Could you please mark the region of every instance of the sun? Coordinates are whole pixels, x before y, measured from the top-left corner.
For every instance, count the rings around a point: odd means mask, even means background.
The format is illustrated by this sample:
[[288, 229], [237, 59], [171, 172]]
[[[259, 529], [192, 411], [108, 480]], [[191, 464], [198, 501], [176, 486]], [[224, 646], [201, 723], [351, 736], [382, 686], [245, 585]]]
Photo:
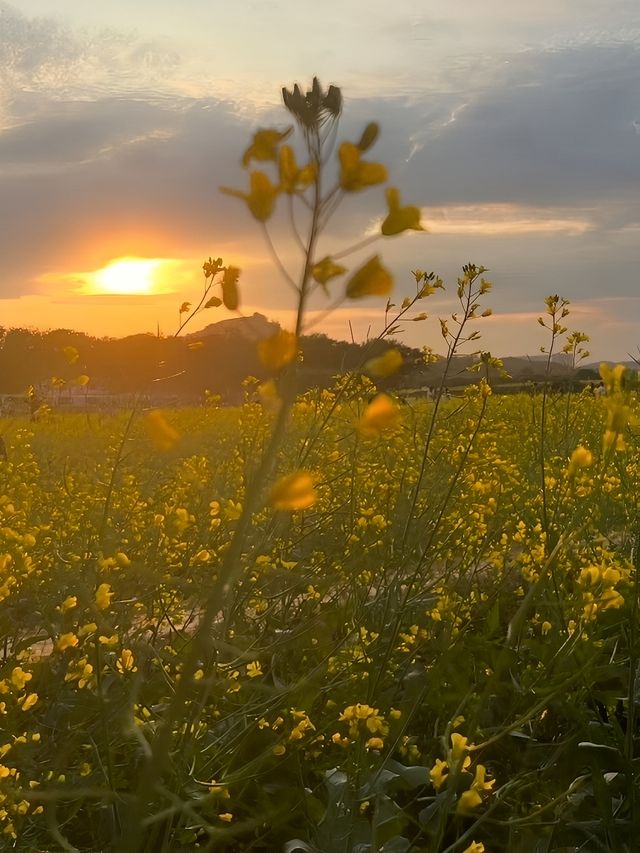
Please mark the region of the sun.
[[91, 275], [91, 287], [93, 292], [116, 295], [149, 295], [155, 292], [154, 283], [155, 285], [154, 275], [163, 260], [123, 257], [111, 262]]

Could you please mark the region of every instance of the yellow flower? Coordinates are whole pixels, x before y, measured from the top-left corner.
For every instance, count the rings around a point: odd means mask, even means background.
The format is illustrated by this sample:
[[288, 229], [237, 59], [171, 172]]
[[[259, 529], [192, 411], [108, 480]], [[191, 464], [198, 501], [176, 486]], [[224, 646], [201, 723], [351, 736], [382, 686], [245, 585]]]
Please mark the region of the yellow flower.
[[99, 586], [95, 594], [95, 603], [100, 610], [104, 610], [108, 608], [111, 602], [111, 600], [114, 594], [111, 590], [110, 584], [106, 583], [99, 584]]
[[359, 299], [371, 296], [380, 295], [384, 296], [390, 294], [393, 289], [393, 278], [389, 271], [381, 265], [379, 256], [375, 255], [351, 276], [346, 286], [346, 296], [351, 299]]
[[482, 799], [477, 791], [473, 789], [469, 789], [461, 794], [458, 800], [456, 811], [457, 813], [464, 814], [474, 809], [482, 803]]
[[135, 665], [135, 659], [132, 651], [128, 648], [124, 648], [116, 662], [116, 666], [119, 672], [124, 673], [125, 671], [130, 672], [136, 672], [137, 668]]
[[620, 431], [608, 429], [604, 432], [603, 441], [603, 445], [606, 451], [613, 449], [617, 452], [624, 452], [626, 449], [626, 443], [624, 437]]
[[414, 206], [409, 206], [401, 207], [400, 202], [400, 195], [398, 189], [390, 186], [386, 191], [386, 195], [389, 212], [381, 227], [381, 231], [383, 235], [388, 236], [396, 235], [406, 230], [424, 231], [425, 230], [420, 221], [421, 212], [419, 208]]
[[362, 162], [361, 158], [362, 152], [358, 146], [348, 142], [343, 142], [339, 149], [339, 156], [341, 168], [340, 175], [340, 185], [343, 190], [350, 192], [355, 192], [383, 182], [387, 179], [387, 169], [383, 164]]
[[258, 345], [258, 352], [260, 359], [265, 366], [272, 370], [278, 370], [294, 361], [298, 353], [298, 340], [295, 334], [286, 330], [280, 329], [272, 336], [261, 340]]
[[487, 398], [493, 394], [492, 388], [487, 381], [486, 378], [482, 377], [478, 385], [482, 398]]
[[267, 128], [256, 131], [252, 142], [243, 155], [242, 164], [245, 168], [250, 164], [251, 160], [257, 160], [262, 162], [275, 161], [277, 157], [278, 149], [279, 144], [285, 140], [292, 132], [292, 127], [282, 132], [274, 129]]
[[593, 454], [587, 449], [580, 445], [573, 452], [571, 456], [568, 471], [570, 477], [574, 476], [580, 468], [590, 467], [593, 463]]
[[304, 711], [296, 711], [295, 709], [291, 709], [291, 716], [299, 720], [296, 726], [292, 730], [290, 734], [289, 739], [293, 741], [302, 740], [306, 734], [316, 730], [316, 728]]
[[33, 707], [38, 701], [38, 693], [32, 693], [27, 696], [22, 704], [22, 710], [26, 711]]
[[583, 608], [583, 615], [586, 620], [590, 621], [595, 619], [597, 615], [598, 606], [596, 602], [595, 602], [591, 593], [585, 593], [584, 598], [585, 604]]
[[77, 596], [68, 596], [64, 601], [61, 606], [62, 611], [65, 612], [77, 606]]
[[364, 728], [371, 734], [378, 734], [385, 736], [388, 734], [389, 728], [383, 716], [379, 714], [379, 710], [366, 704], [356, 703], [358, 704], [346, 707], [339, 717], [339, 721], [345, 721], [349, 723], [349, 735], [352, 739], [357, 737], [360, 723], [364, 722]]
[[470, 748], [468, 744], [468, 738], [458, 733], [453, 733], [451, 736], [451, 758], [453, 763], [458, 763], [462, 757], [466, 755]]
[[397, 405], [391, 397], [386, 394], [382, 393], [376, 396], [369, 404], [361, 417], [357, 423], [357, 429], [363, 437], [370, 438], [378, 437], [385, 430], [396, 427], [401, 422], [401, 416]]
[[219, 783], [214, 779], [209, 783], [209, 787], [208, 789], [209, 793], [215, 797], [223, 799], [230, 799], [230, 793], [227, 786]]
[[478, 842], [472, 841], [471, 844], [461, 853], [485, 853], [485, 847], [482, 842]]
[[284, 511], [304, 510], [314, 505], [317, 499], [317, 493], [314, 487], [314, 481], [312, 476], [308, 471], [300, 470], [281, 477], [275, 484], [269, 493], [268, 502], [274, 509]]
[[93, 666], [87, 662], [87, 658], [84, 657], [71, 666], [64, 677], [65, 682], [73, 681], [77, 681], [80, 689], [84, 688], [90, 682], [93, 671]]
[[246, 665], [246, 671], [249, 678], [254, 678], [262, 676], [263, 672], [259, 661], [252, 661]]
[[595, 585], [601, 578], [601, 569], [594, 565], [583, 568], [581, 571], [578, 580], [579, 585], [583, 587], [586, 586]]
[[612, 368], [606, 363], [601, 363], [599, 369], [600, 375], [606, 388], [607, 394], [613, 394], [622, 391], [623, 381], [625, 370], [625, 365], [619, 364]]
[[18, 690], [22, 690], [25, 686], [33, 677], [31, 673], [26, 672], [20, 667], [15, 667], [12, 671], [11, 678], [11, 682]]
[[280, 186], [281, 190], [288, 194], [293, 194], [311, 185], [315, 179], [316, 173], [316, 168], [314, 163], [310, 163], [302, 168], [298, 167], [293, 149], [288, 145], [284, 145], [280, 148], [279, 155], [279, 168]]
[[380, 750], [384, 748], [384, 742], [381, 738], [377, 737], [372, 737], [367, 740], [365, 745], [367, 749]]
[[346, 268], [332, 261], [331, 256], [327, 256], [314, 265], [312, 269], [312, 275], [313, 279], [325, 287], [329, 280], [333, 278], [341, 275], [347, 271]]
[[280, 191], [280, 187], [272, 184], [267, 174], [260, 171], [250, 172], [250, 191], [246, 193], [225, 187], [220, 188], [221, 192], [245, 200], [250, 211], [256, 220], [264, 223], [271, 217], [277, 197]]
[[233, 814], [231, 813], [223, 813], [218, 815], [218, 817], [221, 821], [229, 823], [233, 820]]
[[243, 505], [239, 502], [234, 502], [233, 500], [229, 499], [226, 503], [224, 510], [224, 515], [227, 520], [237, 520], [241, 517], [243, 510]]
[[381, 355], [368, 360], [365, 364], [365, 370], [372, 375], [381, 378], [387, 378], [399, 370], [403, 364], [403, 357], [399, 350], [391, 348]]
[[437, 758], [434, 765], [430, 771], [430, 777], [433, 787], [437, 790], [439, 790], [447, 779], [449, 768], [448, 763]]
[[148, 435], [154, 448], [160, 451], [167, 451], [174, 447], [179, 439], [179, 433], [169, 424], [164, 415], [160, 410], [153, 410], [148, 412], [144, 419], [144, 425]]
[[77, 646], [79, 641], [77, 636], [73, 632], [69, 632], [64, 634], [60, 635], [56, 643], [56, 647], [58, 651], [63, 651], [69, 648]]
[[622, 595], [613, 588], [608, 588], [603, 590], [600, 599], [599, 605], [603, 610], [610, 609], [616, 609], [622, 607], [624, 604], [624, 599]]
[[495, 784], [495, 779], [488, 781], [486, 779], [486, 767], [479, 763], [476, 767], [474, 780], [471, 785], [472, 789], [480, 793], [490, 791]]
[[609, 567], [602, 572], [602, 579], [605, 584], [612, 585], [617, 583], [622, 579], [622, 574], [619, 570], [612, 567]]

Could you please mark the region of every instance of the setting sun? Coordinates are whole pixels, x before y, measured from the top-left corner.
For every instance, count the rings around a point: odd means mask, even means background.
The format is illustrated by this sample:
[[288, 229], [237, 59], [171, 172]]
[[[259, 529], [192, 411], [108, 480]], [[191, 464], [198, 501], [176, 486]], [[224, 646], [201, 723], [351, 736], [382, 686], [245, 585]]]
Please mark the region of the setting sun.
[[128, 257], [115, 260], [93, 274], [91, 282], [93, 291], [107, 294], [126, 295], [137, 295], [152, 294], [154, 290], [154, 275], [157, 269], [162, 263], [162, 259], [145, 259]]

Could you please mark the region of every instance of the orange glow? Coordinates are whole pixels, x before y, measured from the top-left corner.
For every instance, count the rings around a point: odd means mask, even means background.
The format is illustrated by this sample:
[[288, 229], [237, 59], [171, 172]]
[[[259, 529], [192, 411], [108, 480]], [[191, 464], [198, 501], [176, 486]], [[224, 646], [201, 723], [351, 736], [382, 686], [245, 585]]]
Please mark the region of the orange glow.
[[120, 295], [150, 295], [157, 291], [156, 286], [156, 274], [158, 270], [164, 263], [162, 259], [146, 259], [127, 257], [112, 261], [104, 267], [87, 276], [87, 282], [92, 293], [98, 293]]

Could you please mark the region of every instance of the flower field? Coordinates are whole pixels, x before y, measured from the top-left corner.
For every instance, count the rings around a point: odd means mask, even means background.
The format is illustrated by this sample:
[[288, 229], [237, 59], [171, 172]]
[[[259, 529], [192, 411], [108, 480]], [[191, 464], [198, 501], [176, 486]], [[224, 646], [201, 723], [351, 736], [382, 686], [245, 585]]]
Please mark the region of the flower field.
[[[10, 456], [2, 465], [0, 621], [2, 632], [0, 777], [2, 850], [196, 850], [380, 851], [631, 850], [637, 827], [637, 505], [640, 452], [633, 432], [610, 425], [633, 418], [637, 403], [618, 369], [604, 371], [610, 394], [494, 396], [483, 383], [440, 405], [420, 402], [372, 413], [370, 379], [352, 376], [329, 391], [309, 393], [294, 403], [287, 438], [274, 461], [274, 486], [251, 515], [231, 582], [216, 588], [275, 417], [251, 396], [242, 408], [178, 410], [159, 416], [174, 441], [158, 447], [158, 417], [65, 415], [32, 425], [13, 420], [2, 425]], [[204, 637], [200, 629], [207, 605], [213, 614]]]

